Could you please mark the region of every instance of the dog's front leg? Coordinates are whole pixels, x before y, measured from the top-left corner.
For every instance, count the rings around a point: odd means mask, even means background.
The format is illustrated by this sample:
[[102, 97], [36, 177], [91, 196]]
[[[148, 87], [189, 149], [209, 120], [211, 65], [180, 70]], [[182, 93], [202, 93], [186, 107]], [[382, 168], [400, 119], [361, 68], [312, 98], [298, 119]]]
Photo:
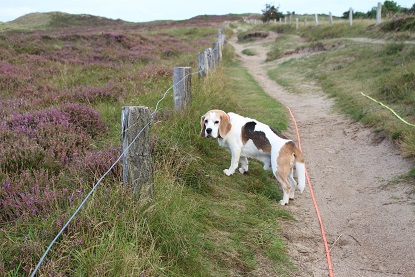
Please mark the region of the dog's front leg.
[[241, 165], [239, 169], [239, 171], [241, 174], [245, 174], [243, 173], [248, 172], [248, 160], [247, 158], [242, 156], [239, 160]]
[[232, 148], [231, 146], [230, 151], [232, 156], [231, 159], [231, 164], [229, 168], [230, 169], [225, 169], [223, 172], [228, 176], [229, 176], [235, 173], [235, 171], [238, 167], [241, 151], [241, 149], [237, 148]]

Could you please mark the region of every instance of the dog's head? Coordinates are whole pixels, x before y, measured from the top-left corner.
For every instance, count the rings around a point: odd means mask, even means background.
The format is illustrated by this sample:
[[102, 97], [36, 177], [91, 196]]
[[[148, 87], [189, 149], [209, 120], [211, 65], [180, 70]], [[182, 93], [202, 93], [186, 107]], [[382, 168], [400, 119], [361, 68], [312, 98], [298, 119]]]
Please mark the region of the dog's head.
[[202, 129], [200, 135], [203, 137], [219, 138], [218, 137], [224, 138], [231, 129], [232, 125], [231, 124], [229, 115], [223, 111], [219, 110], [209, 110], [205, 115], [201, 117], [201, 125]]

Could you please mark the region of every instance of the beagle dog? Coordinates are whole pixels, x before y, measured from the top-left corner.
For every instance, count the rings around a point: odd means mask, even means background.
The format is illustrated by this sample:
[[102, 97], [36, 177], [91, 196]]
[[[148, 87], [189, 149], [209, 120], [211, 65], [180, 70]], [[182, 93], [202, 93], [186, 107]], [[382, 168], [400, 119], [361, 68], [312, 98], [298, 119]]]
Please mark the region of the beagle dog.
[[264, 165], [264, 170], [271, 170], [280, 184], [283, 191], [283, 199], [279, 201], [281, 205], [287, 205], [290, 199], [294, 199], [294, 194], [297, 183], [293, 177], [293, 170], [294, 164], [296, 169], [298, 181], [298, 191], [303, 192], [305, 185], [305, 169], [304, 158], [300, 150], [293, 141], [288, 139], [276, 130], [267, 125], [250, 118], [245, 117], [231, 112], [227, 113], [221, 110], [211, 110], [201, 117], [201, 137], [212, 138], [217, 138], [219, 145], [228, 149], [231, 153], [231, 166], [223, 171], [228, 176], [234, 174], [240, 163], [239, 172], [243, 174], [248, 171], [248, 158], [253, 158], [261, 161]]

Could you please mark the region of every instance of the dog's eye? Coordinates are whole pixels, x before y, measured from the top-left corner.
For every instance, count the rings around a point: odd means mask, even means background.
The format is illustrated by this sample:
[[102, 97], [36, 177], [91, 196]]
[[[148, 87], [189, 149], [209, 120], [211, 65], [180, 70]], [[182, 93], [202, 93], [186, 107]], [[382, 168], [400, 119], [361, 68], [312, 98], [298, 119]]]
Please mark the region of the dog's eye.
[[219, 121], [216, 121], [213, 123], [218, 124], [219, 124]]
[[204, 122], [204, 123], [208, 123], [208, 122], [207, 118]]

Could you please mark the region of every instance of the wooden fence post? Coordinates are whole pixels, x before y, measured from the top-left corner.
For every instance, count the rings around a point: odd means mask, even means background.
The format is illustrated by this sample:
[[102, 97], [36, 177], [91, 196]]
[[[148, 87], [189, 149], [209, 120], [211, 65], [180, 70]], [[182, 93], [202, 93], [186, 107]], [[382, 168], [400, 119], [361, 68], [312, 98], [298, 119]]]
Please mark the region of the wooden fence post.
[[215, 67], [214, 60], [213, 52], [211, 48], [208, 48], [204, 50], [206, 54], [208, 62], [208, 66], [209, 70], [213, 69]]
[[209, 68], [208, 59], [206, 51], [205, 51], [198, 53], [198, 74], [199, 78], [203, 77], [208, 75]]
[[333, 13], [329, 12], [329, 26], [333, 26], [333, 21], [332, 14]]
[[174, 107], [175, 111], [181, 111], [186, 109], [190, 105], [191, 101], [191, 67], [174, 67], [173, 78], [174, 101]]
[[[129, 145], [130, 146], [122, 158], [123, 162], [123, 180], [124, 184], [132, 188], [134, 195], [137, 200], [140, 198], [147, 198], [154, 199], [154, 177], [153, 162], [151, 154], [150, 131], [149, 126], [145, 127], [151, 121], [151, 113], [147, 107], [137, 106], [124, 106], [122, 109], [121, 126], [122, 124], [122, 136], [123, 154]], [[135, 137], [142, 131], [138, 138]]]
[[218, 32], [217, 38], [217, 42], [222, 46], [223, 46], [222, 39], [223, 41], [222, 29], [219, 29]]
[[296, 29], [297, 31], [299, 27], [298, 24], [298, 20], [300, 19], [296, 18]]
[[315, 26], [318, 26], [318, 16], [319, 15], [315, 14]]
[[219, 51], [220, 51], [218, 42], [214, 42], [212, 46], [213, 55], [214, 59], [215, 66], [219, 64]]
[[217, 41], [218, 53], [218, 63], [222, 58], [222, 50], [223, 46], [222, 41], [222, 35], [220, 35], [222, 34], [218, 35]]
[[380, 2], [378, 2], [377, 9], [376, 21], [376, 25], [379, 25], [381, 22], [381, 17], [382, 3]]
[[353, 10], [350, 6], [349, 13], [349, 25], [352, 26], [353, 22]]

